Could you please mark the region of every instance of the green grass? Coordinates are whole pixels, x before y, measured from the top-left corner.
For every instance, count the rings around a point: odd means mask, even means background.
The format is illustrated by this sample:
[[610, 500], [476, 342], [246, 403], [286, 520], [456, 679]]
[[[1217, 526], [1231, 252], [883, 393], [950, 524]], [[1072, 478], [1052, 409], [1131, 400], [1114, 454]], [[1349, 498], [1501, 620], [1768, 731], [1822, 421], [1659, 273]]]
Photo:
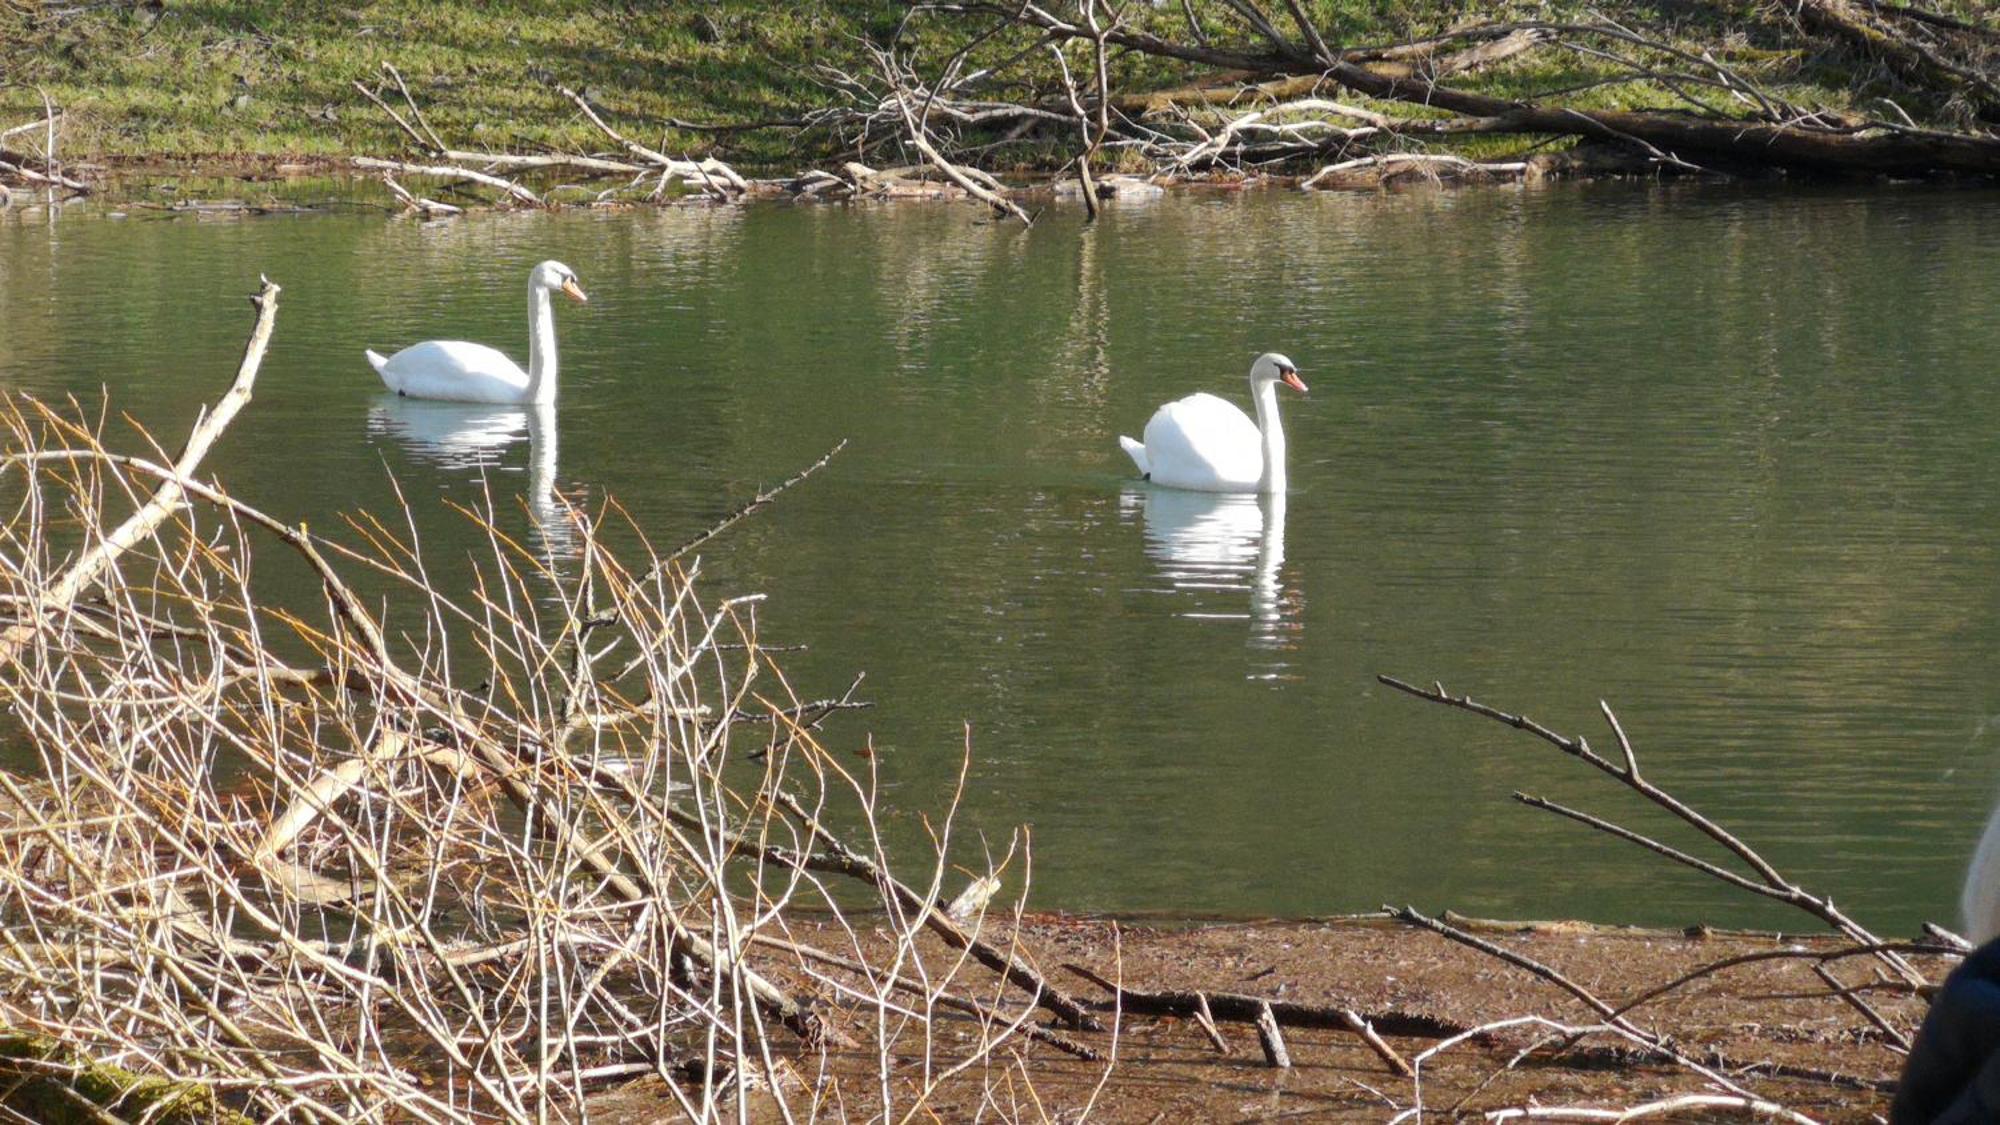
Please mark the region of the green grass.
[[[483, 149], [601, 151], [610, 146], [553, 88], [558, 83], [585, 90], [629, 136], [680, 152], [717, 155], [749, 168], [795, 169], [836, 155], [830, 133], [777, 129], [718, 134], [664, 130], [667, 118], [720, 123], [787, 118], [835, 100], [814, 75], [819, 63], [865, 72], [864, 41], [886, 41], [902, 19], [903, 5], [877, 0], [714, 0], [674, 4], [449, 0], [382, 0], [350, 3], [204, 0], [77, 6], [0, 0], [0, 128], [37, 115], [40, 86], [69, 111], [64, 144], [70, 159], [393, 155], [407, 147], [391, 122], [350, 87], [355, 79], [377, 86], [384, 61], [400, 67], [436, 129], [454, 146]], [[1802, 44], [1756, 7], [1650, 0], [1589, 4], [1581, 0], [1487, 4], [1441, 0], [1308, 0], [1330, 42], [1358, 46], [1394, 42], [1472, 20], [1523, 18], [1584, 21], [1599, 13], [1715, 55], [1785, 100], [1819, 108], [1869, 108], [1878, 78], [1826, 44]], [[1465, 89], [1524, 99], [1620, 76], [1619, 67], [1562, 48], [1545, 46], [1489, 71], [1451, 80]], [[1684, 104], [1662, 83], [1644, 80], [1597, 86], [1563, 96], [1578, 108], [1657, 109]], [[1120, 92], [1176, 87], [1205, 77], [1198, 68], [1132, 54], [1116, 60]], [[931, 14], [911, 22], [908, 42], [934, 67], [976, 24]], [[997, 96], [1046, 96], [1052, 92], [1053, 61], [1045, 50], [1030, 53], [988, 91]], [[1068, 138], [1042, 138], [988, 154], [989, 166], [1050, 165], [1069, 156]], [[1204, 34], [1219, 44], [1255, 44], [1241, 23], [1213, 0], [1195, 3]], [[1126, 12], [1161, 35], [1184, 39], [1190, 35], [1179, 3], [1153, 7], [1131, 0]], [[974, 61], [999, 61], [1033, 42], [1018, 31], [985, 44]], [[1971, 17], [1979, 0], [1935, 0], [1932, 7]], [[1532, 142], [1484, 138], [1467, 142], [1483, 152]], [[1264, 5], [1288, 34], [1283, 4]], [[1702, 96], [1726, 108], [1730, 97], [1711, 89]], [[1073, 65], [1087, 57], [1081, 45], [1071, 47]]]
[[[825, 97], [809, 74], [815, 60], [856, 55], [856, 37], [893, 30], [894, 17], [887, 5], [820, 0], [767, 5], [740, 0], [700, 4], [484, 3], [423, 0], [368, 3], [168, 2], [162, 15], [129, 4], [96, 9], [65, 19], [0, 8], [0, 67], [16, 86], [0, 92], [1, 122], [26, 121], [39, 108], [38, 84], [72, 113], [67, 143], [72, 153], [106, 157], [382, 154], [403, 148], [393, 123], [352, 89], [351, 82], [379, 83], [383, 61], [398, 66], [446, 142], [463, 147], [603, 149], [607, 143], [553, 88], [558, 83], [585, 90], [635, 136], [656, 142], [664, 118], [731, 121], [790, 116]], [[715, 145], [752, 163], [780, 160], [789, 144], [782, 131], [715, 140], [694, 135], [678, 138], [678, 147]]]

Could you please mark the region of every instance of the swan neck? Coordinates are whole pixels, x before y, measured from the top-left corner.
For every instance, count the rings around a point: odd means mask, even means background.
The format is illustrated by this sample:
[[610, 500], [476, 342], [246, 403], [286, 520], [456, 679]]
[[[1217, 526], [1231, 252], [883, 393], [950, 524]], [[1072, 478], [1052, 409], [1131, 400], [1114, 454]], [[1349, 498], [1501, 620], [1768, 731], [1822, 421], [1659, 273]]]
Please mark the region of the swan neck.
[[528, 402], [536, 404], [553, 403], [556, 393], [558, 366], [556, 337], [549, 290], [531, 282], [529, 288], [529, 341]]
[[1262, 440], [1263, 469], [1259, 491], [1268, 494], [1281, 494], [1286, 491], [1286, 443], [1280, 420], [1276, 382], [1268, 380], [1253, 384], [1253, 394], [1258, 426]]

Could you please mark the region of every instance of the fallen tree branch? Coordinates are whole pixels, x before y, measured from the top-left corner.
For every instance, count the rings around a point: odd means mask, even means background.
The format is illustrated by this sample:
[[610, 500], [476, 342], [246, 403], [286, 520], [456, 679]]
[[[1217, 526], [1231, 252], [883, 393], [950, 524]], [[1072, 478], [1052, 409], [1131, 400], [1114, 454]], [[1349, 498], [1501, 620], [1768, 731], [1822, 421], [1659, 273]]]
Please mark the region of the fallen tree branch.
[[[14, 661], [49, 617], [65, 610], [125, 552], [148, 538], [179, 509], [186, 490], [172, 478], [162, 483], [149, 501], [82, 555], [48, 587], [39, 592], [26, 620], [0, 632], [0, 667]], [[216, 404], [197, 421], [171, 471], [174, 478], [189, 477], [242, 408], [248, 403], [275, 326], [279, 286], [262, 278], [262, 289], [251, 301], [258, 313], [233, 382]]]
[[1469, 712], [1530, 734], [1616, 780], [1717, 843], [1751, 869], [1756, 879], [1738, 876], [1595, 818], [1536, 799], [1523, 797], [1524, 802], [1559, 813], [1684, 862], [1734, 885], [1795, 907], [1815, 917], [1857, 943], [1880, 948], [1879, 958], [1906, 981], [1920, 986], [1926, 978], [1878, 938], [1834, 906], [1829, 898], [1814, 894], [1788, 880], [1755, 850], [1691, 807], [1641, 776], [1634, 748], [1607, 703], [1599, 705], [1620, 747], [1625, 764], [1617, 765], [1597, 754], [1583, 737], [1567, 738], [1523, 715], [1509, 714], [1465, 696], [1451, 696], [1440, 683], [1425, 689], [1388, 675], [1377, 675], [1378, 682], [1420, 699]]
[[[1106, 35], [1111, 45], [1145, 54], [1264, 76], [1313, 74], [1365, 95], [1506, 123], [1507, 131], [1581, 137], [1642, 146], [1671, 162], [1693, 163], [1695, 158], [1807, 170], [1919, 175], [1947, 172], [2000, 175], [2000, 138], [1977, 134], [1890, 128], [1877, 123], [1820, 125], [1731, 120], [1709, 121], [1666, 112], [1578, 109], [1503, 98], [1453, 88], [1416, 73], [1386, 74], [1345, 58], [1328, 68], [1308, 51], [1281, 45], [1262, 51], [1184, 44], [1127, 26]], [[1089, 29], [1029, 0], [1016, 5], [978, 2], [941, 5], [940, 9], [1008, 18], [1061, 40], [1090, 38]]]
[[[1356, 1032], [1349, 1016], [1360, 1018], [1380, 1033], [1405, 1038], [1443, 1039], [1464, 1033], [1466, 1027], [1436, 1018], [1399, 1012], [1360, 1013], [1346, 1006], [1314, 1005], [1247, 994], [1206, 991], [1142, 990], [1116, 984], [1085, 966], [1067, 962], [1061, 967], [1114, 995], [1116, 1005], [1129, 1012], [1197, 1019], [1205, 1010], [1211, 1020], [1255, 1024], [1267, 1005], [1281, 1026]], [[1113, 1002], [1098, 1003], [1099, 1010], [1111, 1010]]]
[[567, 87], [559, 86], [558, 91], [575, 104], [588, 119], [611, 139], [659, 169], [667, 176], [676, 176], [699, 185], [705, 190], [726, 198], [733, 193], [739, 195], [748, 191], [748, 184], [732, 168], [712, 158], [697, 162], [676, 159], [627, 139], [604, 121], [586, 99]]
[[910, 108], [892, 57], [887, 52], [875, 51], [877, 58], [890, 82], [892, 96], [904, 125], [905, 137], [934, 167], [969, 194], [987, 204], [996, 214], [1014, 216], [1025, 225], [1032, 225], [1033, 219], [1017, 204], [1004, 198], [944, 157], [929, 139], [924, 123]]
[[471, 169], [448, 165], [427, 165], [356, 155], [350, 159], [355, 166], [367, 169], [468, 180], [502, 190], [516, 199], [537, 207], [545, 205], [542, 197], [516, 182]]

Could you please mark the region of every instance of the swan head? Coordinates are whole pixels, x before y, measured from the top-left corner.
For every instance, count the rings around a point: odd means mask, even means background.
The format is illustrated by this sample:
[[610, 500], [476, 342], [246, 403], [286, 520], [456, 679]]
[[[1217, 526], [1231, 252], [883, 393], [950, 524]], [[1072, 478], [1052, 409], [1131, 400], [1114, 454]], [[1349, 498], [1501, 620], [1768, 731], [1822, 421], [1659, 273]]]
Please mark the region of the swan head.
[[1309, 389], [1299, 376], [1297, 368], [1289, 358], [1282, 354], [1273, 352], [1261, 355], [1254, 362], [1249, 376], [1253, 389], [1265, 383], [1281, 383], [1301, 393], [1306, 393]]
[[587, 302], [587, 296], [579, 286], [575, 272], [569, 267], [559, 261], [549, 260], [539, 264], [531, 274], [530, 284], [540, 289], [560, 291], [579, 303]]

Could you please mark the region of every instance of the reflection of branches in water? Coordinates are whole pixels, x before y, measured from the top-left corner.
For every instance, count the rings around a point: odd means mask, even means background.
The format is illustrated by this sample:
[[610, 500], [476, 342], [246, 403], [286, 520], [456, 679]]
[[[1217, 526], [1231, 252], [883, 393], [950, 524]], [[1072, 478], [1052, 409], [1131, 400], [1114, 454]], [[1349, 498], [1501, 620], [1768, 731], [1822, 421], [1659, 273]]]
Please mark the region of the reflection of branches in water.
[[[1158, 563], [1158, 573], [1176, 597], [1193, 605], [1177, 611], [1179, 617], [1251, 621], [1250, 643], [1259, 648], [1282, 652], [1296, 651], [1303, 622], [1303, 596], [1286, 588], [1283, 579], [1287, 498], [1282, 494], [1262, 495], [1211, 493], [1147, 486], [1125, 492], [1123, 506], [1141, 508], [1148, 557]], [[1248, 595], [1248, 609], [1210, 609], [1213, 594]]]

